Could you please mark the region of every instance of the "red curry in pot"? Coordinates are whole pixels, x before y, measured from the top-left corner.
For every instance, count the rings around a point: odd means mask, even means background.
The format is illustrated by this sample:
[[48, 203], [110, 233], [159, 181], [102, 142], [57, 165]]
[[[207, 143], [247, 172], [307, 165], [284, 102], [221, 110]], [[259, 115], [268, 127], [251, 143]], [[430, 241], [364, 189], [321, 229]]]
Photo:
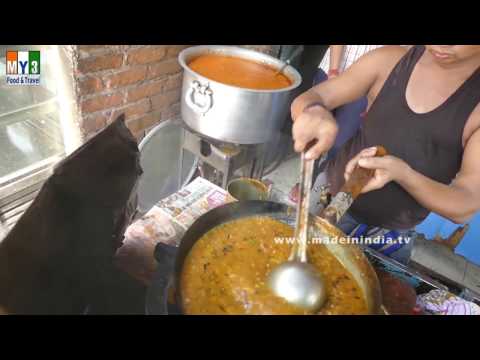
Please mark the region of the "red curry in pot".
[[195, 72], [209, 79], [225, 84], [245, 88], [259, 90], [272, 90], [285, 88], [290, 86], [292, 82], [289, 78], [282, 73], [276, 75], [277, 69], [262, 63], [236, 57], [213, 54], [205, 54], [194, 59], [187, 65]]

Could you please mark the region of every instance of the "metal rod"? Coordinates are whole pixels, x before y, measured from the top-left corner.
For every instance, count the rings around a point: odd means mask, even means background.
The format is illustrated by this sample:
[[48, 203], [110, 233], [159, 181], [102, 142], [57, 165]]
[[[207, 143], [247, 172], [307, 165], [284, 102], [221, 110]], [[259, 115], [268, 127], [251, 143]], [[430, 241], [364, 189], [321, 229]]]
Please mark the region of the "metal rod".
[[299, 187], [299, 196], [297, 208], [295, 231], [295, 239], [298, 244], [296, 248], [294, 246], [292, 253], [293, 258], [306, 263], [306, 253], [308, 233], [308, 221], [309, 215], [310, 195], [314, 165], [314, 160], [305, 160], [305, 153], [303, 152], [301, 156], [301, 177]]

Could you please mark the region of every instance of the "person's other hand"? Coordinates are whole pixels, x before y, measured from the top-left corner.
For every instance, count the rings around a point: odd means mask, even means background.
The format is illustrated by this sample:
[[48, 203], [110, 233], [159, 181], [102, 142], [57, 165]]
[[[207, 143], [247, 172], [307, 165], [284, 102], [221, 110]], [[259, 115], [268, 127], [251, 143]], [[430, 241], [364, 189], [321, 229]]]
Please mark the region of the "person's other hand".
[[352, 159], [348, 163], [345, 170], [345, 179], [347, 182], [354, 169], [357, 165], [367, 169], [371, 169], [375, 170], [374, 176], [363, 189], [361, 193], [366, 193], [370, 191], [381, 189], [388, 183], [392, 181], [400, 181], [409, 172], [410, 168], [404, 161], [394, 156], [390, 155], [379, 157], [375, 157], [377, 149], [376, 147], [372, 147], [363, 150]]
[[327, 110], [319, 106], [317, 107], [313, 107], [302, 112], [294, 121], [292, 132], [294, 143], [294, 148], [296, 152], [303, 152], [310, 143], [314, 142], [314, 144], [306, 153], [306, 159], [311, 160], [319, 158], [324, 153], [328, 151], [333, 146], [338, 130], [338, 126], [332, 114]]

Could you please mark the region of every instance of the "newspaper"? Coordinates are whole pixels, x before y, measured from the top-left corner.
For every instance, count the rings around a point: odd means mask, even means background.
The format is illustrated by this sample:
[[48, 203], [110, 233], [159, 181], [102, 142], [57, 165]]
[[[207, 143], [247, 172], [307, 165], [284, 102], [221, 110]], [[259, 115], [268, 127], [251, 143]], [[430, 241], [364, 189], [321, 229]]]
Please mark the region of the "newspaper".
[[174, 246], [178, 246], [184, 233], [197, 218], [212, 209], [228, 202], [226, 191], [203, 178], [199, 177], [185, 187], [161, 201], [143, 216], [127, 228], [122, 246], [118, 251], [115, 258], [117, 265], [134, 277], [148, 284], [155, 270], [157, 265], [153, 256], [155, 247], [160, 242]]
[[203, 178], [198, 177], [190, 184], [176, 193], [159, 202], [156, 207], [163, 213], [176, 225], [185, 231], [190, 227], [195, 220], [208, 211], [227, 202], [227, 192], [221, 188]]

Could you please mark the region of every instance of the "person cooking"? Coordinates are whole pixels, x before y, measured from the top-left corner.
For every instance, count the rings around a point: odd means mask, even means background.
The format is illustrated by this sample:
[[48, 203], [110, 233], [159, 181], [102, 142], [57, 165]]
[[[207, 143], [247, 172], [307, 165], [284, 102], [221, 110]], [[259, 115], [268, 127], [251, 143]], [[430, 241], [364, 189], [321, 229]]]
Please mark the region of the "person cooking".
[[[363, 190], [364, 194], [357, 199], [338, 225], [347, 235], [382, 236], [391, 242], [373, 246], [379, 251], [403, 262], [408, 258], [412, 243], [404, 240], [409, 237], [412, 229], [426, 218], [432, 211], [456, 223], [466, 223], [480, 208], [480, 162], [475, 157], [480, 151], [480, 45], [418, 45], [409, 49], [399, 46], [386, 46], [372, 51], [363, 56], [343, 73], [316, 86], [296, 98], [292, 103], [293, 135], [295, 150], [301, 153], [312, 140], [317, 142], [305, 152], [308, 159], [317, 159], [334, 144], [338, 131], [338, 124], [330, 111], [366, 95], [368, 100], [367, 114], [364, 124], [328, 163], [326, 180], [332, 194], [337, 192], [356, 165], [375, 170], [374, 177]], [[390, 154], [382, 158], [374, 156], [377, 145], [383, 145]], [[312, 198], [318, 211], [320, 194], [314, 191]], [[314, 190], [326, 184], [314, 184]]]
[[[361, 57], [368, 52], [383, 46], [384, 45], [330, 45], [318, 67], [318, 70], [313, 81], [313, 86], [332, 78], [336, 77], [347, 69]], [[340, 130], [337, 134], [335, 141], [328, 153], [328, 159], [334, 157], [336, 153], [356, 132], [361, 125], [362, 115], [366, 109], [367, 105], [367, 98], [364, 96], [352, 102], [344, 104], [332, 111]], [[298, 199], [299, 183], [296, 183], [289, 194], [290, 200], [296, 203]], [[320, 173], [324, 171], [324, 164], [316, 163], [314, 170], [314, 179]]]

